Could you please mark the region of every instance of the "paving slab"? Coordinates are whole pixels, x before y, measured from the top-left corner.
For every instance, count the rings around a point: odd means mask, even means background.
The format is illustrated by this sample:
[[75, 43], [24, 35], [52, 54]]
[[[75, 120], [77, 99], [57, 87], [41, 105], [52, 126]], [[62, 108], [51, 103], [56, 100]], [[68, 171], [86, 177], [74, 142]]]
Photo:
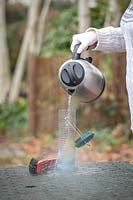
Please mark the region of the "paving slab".
[[127, 162], [99, 162], [97, 163], [91, 162], [89, 163], [80, 163], [78, 168], [76, 172], [74, 173], [60, 174], [54, 171], [50, 173], [41, 175], [33, 176], [29, 174], [28, 167], [24, 166], [8, 167], [0, 167], [0, 200], [133, 200], [133, 166]]

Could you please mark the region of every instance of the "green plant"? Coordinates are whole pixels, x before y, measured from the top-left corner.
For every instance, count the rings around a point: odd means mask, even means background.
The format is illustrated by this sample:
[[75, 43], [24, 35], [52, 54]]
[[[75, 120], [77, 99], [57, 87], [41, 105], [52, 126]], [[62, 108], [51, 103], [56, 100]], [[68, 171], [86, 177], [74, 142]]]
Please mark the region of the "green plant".
[[42, 49], [41, 55], [44, 56], [49, 56], [65, 54], [69, 52], [70, 52], [70, 45], [72, 37], [73, 34], [77, 32], [77, 26], [78, 22], [77, 17], [77, 10], [75, 6], [73, 6], [71, 7], [66, 9], [61, 11], [61, 12], [49, 25], [48, 33], [46, 35], [44, 46]]
[[91, 26], [97, 28], [102, 28], [104, 25], [105, 18], [108, 8], [108, 1], [104, 0], [99, 1], [97, 0], [97, 6], [93, 8], [92, 7], [90, 11], [91, 19]]
[[0, 129], [6, 129], [4, 130], [9, 129], [26, 129], [27, 127], [27, 120], [28, 116], [27, 111], [27, 103], [25, 99], [23, 98], [19, 98], [16, 103], [10, 104], [7, 103], [0, 105]]
[[115, 99], [113, 100], [104, 108], [104, 112], [107, 116], [112, 117], [116, 115], [117, 113], [116, 112], [116, 108], [118, 104], [117, 100]]
[[111, 134], [111, 128], [110, 127], [106, 127], [100, 130], [96, 131], [95, 132], [95, 139], [98, 141], [104, 143], [102, 144], [107, 144], [105, 145], [104, 146], [108, 145], [106, 146], [115, 146], [120, 144], [120, 141]]

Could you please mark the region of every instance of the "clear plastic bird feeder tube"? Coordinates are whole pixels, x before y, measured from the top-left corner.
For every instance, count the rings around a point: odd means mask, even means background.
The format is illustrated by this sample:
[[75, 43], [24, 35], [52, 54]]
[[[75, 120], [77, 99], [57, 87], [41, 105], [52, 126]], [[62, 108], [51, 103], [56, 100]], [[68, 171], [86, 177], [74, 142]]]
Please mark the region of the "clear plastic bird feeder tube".
[[75, 149], [75, 136], [76, 134], [71, 124], [76, 124], [76, 109], [69, 109], [71, 110], [65, 109], [61, 109], [59, 110], [58, 125], [59, 136], [58, 141], [58, 148], [57, 165], [57, 170], [61, 172], [70, 171], [75, 171], [76, 167]]

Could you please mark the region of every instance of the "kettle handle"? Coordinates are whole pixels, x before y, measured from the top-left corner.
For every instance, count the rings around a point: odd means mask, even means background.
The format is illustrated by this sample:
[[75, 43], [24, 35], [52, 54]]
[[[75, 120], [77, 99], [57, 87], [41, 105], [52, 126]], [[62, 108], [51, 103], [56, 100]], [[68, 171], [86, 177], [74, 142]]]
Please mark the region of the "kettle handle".
[[72, 60], [76, 60], [80, 59], [80, 55], [82, 54], [78, 53], [77, 52], [77, 51], [81, 43], [77, 44], [74, 46], [73, 56], [72, 54]]
[[[74, 46], [74, 51], [73, 51], [72, 60], [78, 60], [82, 58], [80, 56], [81, 56], [81, 53], [77, 53], [77, 51], [81, 43], [77, 44]], [[92, 57], [85, 58], [84, 60], [87, 60], [89, 63], [92, 63]], [[88, 51], [89, 47], [87, 48]], [[83, 58], [82, 59], [83, 59]]]

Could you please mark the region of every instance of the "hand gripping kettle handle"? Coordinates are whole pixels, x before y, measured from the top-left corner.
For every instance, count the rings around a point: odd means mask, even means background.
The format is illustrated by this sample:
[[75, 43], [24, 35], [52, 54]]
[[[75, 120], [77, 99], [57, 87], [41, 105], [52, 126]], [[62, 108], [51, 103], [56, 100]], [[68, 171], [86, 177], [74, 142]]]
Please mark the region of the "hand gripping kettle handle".
[[[86, 59], [81, 58], [81, 54], [79, 53], [77, 53], [77, 51], [81, 43], [75, 45], [72, 57], [72, 60], [77, 60], [81, 59], [86, 60], [90, 63], [92, 63], [92, 57], [84, 58]], [[88, 46], [88, 48], [87, 51], [89, 48]]]
[[80, 55], [82, 54], [78, 53], [77, 52], [77, 51], [80, 45], [80, 43], [75, 45], [72, 57], [72, 60], [79, 60], [80, 59]]

